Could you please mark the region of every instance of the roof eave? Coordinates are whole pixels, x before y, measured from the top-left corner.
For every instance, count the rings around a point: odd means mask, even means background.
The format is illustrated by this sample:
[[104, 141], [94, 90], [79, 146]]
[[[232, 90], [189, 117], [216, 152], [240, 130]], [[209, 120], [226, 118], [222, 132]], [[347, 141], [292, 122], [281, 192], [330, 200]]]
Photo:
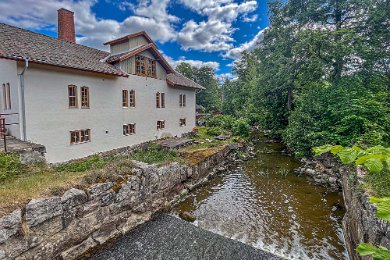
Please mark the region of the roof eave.
[[133, 38], [136, 37], [141, 36], [141, 35], [145, 37], [149, 42], [154, 44], [154, 42], [151, 38], [145, 31], [140, 31], [142, 32], [139, 32], [127, 35], [123, 37], [112, 40], [105, 43], [104, 44], [104, 45], [108, 45], [117, 44]]
[[191, 86], [187, 86], [175, 83], [167, 79], [166, 82], [167, 80], [168, 85], [171, 85], [173, 87], [178, 87], [189, 88], [195, 90], [200, 89], [198, 90], [203, 90], [207, 88], [204, 87], [199, 85], [199, 87]]
[[[33, 63], [43, 65], [54, 67], [58, 67], [63, 68], [77, 70], [82, 71], [95, 73], [107, 75], [112, 76], [128, 77], [128, 74], [124, 73], [112, 73], [95, 70], [91, 70], [73, 67], [71, 66], [67, 66], [52, 64], [47, 63], [29, 59], [29, 63]], [[22, 57], [12, 57], [0, 55], [0, 59], [6, 59], [18, 61], [24, 61], [24, 58]]]

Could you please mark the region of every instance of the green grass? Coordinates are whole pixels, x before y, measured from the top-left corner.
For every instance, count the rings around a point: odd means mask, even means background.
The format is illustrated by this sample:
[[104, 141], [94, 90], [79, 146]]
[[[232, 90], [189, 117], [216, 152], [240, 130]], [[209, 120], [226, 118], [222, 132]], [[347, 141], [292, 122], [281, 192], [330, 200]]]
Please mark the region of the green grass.
[[374, 174], [369, 174], [365, 177], [364, 182], [364, 188], [370, 192], [374, 194], [371, 194], [377, 197], [390, 197], [390, 173], [388, 172], [382, 172], [384, 173]]
[[144, 150], [137, 150], [131, 153], [129, 156], [130, 159], [139, 161], [151, 164], [156, 163], [162, 163], [174, 161], [179, 161], [180, 159], [177, 152], [172, 150], [165, 149], [161, 146], [156, 144], [150, 144], [148, 148]]
[[59, 166], [55, 167], [55, 170], [61, 172], [84, 172], [90, 170], [94, 168], [99, 169], [103, 168], [112, 158], [104, 158], [100, 156], [96, 155], [95, 155], [83, 160], [79, 160], [72, 162], [61, 164]]
[[19, 157], [19, 155], [10, 153], [0, 153], [0, 182], [5, 180], [16, 176], [23, 173], [25, 168], [21, 163]]

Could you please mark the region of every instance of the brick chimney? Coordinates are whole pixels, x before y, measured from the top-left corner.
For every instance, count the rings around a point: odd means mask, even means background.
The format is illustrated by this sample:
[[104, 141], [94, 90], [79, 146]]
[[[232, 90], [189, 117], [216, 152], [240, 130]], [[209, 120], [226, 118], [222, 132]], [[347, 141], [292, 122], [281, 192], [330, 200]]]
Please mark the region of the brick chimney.
[[58, 10], [58, 39], [67, 41], [73, 43], [75, 43], [75, 36], [74, 17], [74, 13], [66, 9], [62, 8]]

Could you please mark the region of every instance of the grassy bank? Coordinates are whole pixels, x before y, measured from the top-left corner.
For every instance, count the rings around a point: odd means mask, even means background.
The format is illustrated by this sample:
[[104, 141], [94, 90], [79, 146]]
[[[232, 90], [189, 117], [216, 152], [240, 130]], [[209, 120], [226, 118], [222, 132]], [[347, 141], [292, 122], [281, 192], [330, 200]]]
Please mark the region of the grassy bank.
[[151, 164], [166, 164], [172, 162], [178, 162], [192, 165], [197, 163], [206, 157], [211, 155], [221, 150], [227, 144], [237, 141], [237, 138], [230, 138], [227, 140], [216, 140], [215, 137], [207, 128], [203, 127], [198, 129], [198, 133], [194, 136], [194, 144], [188, 146], [177, 150], [168, 150], [155, 143], [151, 143], [147, 149], [139, 149], [126, 154], [121, 154], [105, 157], [97, 155], [91, 156], [84, 159], [68, 162], [54, 167], [50, 167], [44, 163], [31, 165], [24, 165], [20, 163], [18, 155], [0, 153], [0, 217], [25, 204], [32, 198], [55, 195], [60, 195], [69, 188], [74, 187], [85, 190], [94, 183], [104, 182], [109, 180], [115, 182], [122, 179], [126, 179], [126, 176], [131, 175], [133, 167], [132, 160], [140, 161]]

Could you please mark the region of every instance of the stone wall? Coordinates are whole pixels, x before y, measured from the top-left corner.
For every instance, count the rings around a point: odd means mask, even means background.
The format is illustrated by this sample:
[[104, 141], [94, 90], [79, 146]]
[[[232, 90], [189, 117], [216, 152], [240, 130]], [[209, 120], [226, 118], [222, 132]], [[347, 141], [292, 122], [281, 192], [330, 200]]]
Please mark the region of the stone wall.
[[0, 219], [0, 259], [72, 259], [83, 255], [108, 241], [116, 238], [126, 233], [136, 226], [150, 219], [152, 214], [170, 205], [180, 197], [201, 182], [211, 174], [214, 167], [221, 164], [231, 151], [238, 148], [238, 145], [230, 145], [221, 151], [211, 155], [195, 165], [190, 166], [174, 163], [160, 167], [134, 161], [134, 169], [123, 181], [114, 183], [109, 181], [92, 185], [86, 191], [73, 188], [67, 191], [61, 196], [33, 199], [25, 207], [16, 210]]
[[332, 155], [327, 154], [319, 157], [302, 159], [302, 165], [296, 172], [306, 175], [313, 179], [316, 184], [332, 188], [333, 189], [342, 190], [346, 212], [343, 221], [344, 234], [346, 245], [351, 260], [359, 259], [371, 259], [371, 257], [361, 257], [356, 253], [355, 249], [361, 242], [377, 245], [381, 245], [390, 249], [390, 223], [376, 217], [376, 207], [369, 202], [369, 194], [362, 189], [362, 181], [367, 172], [361, 167], [356, 168], [340, 164]]
[[346, 243], [351, 260], [360, 259], [373, 259], [370, 257], [361, 257], [353, 250], [362, 242], [376, 245], [380, 245], [390, 249], [390, 223], [376, 217], [376, 207], [369, 202], [369, 194], [361, 189], [362, 179], [366, 173], [360, 166], [354, 171], [346, 171], [342, 178], [343, 182], [343, 192], [344, 202], [346, 209], [346, 213], [343, 219], [343, 225]]

